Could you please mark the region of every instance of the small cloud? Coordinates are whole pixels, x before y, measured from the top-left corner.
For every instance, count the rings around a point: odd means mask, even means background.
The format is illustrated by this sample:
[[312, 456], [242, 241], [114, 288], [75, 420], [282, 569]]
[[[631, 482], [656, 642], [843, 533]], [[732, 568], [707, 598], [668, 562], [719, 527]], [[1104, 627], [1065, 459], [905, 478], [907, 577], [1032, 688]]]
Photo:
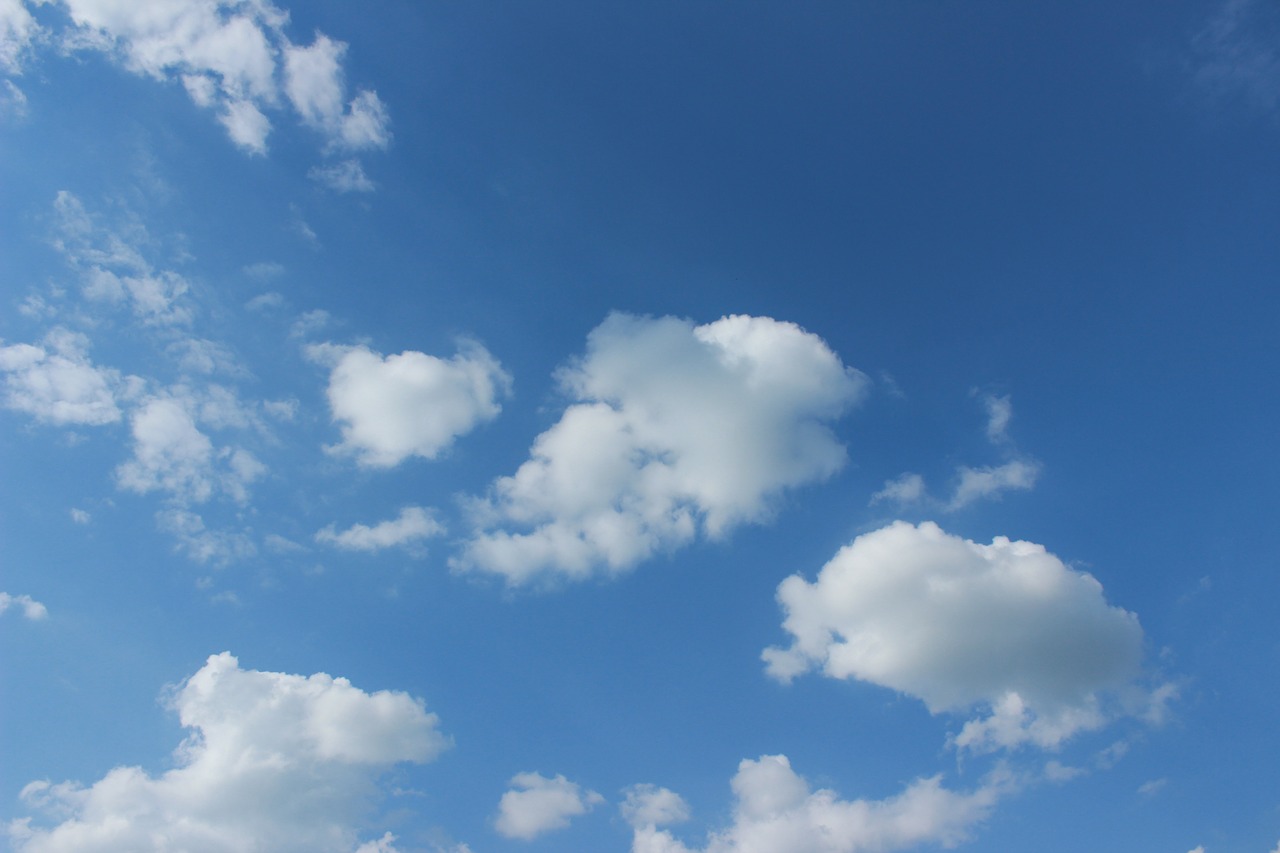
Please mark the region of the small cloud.
[[245, 303], [245, 308], [250, 311], [260, 313], [269, 311], [281, 307], [284, 303], [284, 298], [282, 294], [273, 291], [264, 293], [254, 297]]
[[961, 467], [958, 472], [960, 479], [952, 496], [946, 506], [947, 511], [956, 511], [980, 499], [998, 497], [1004, 492], [1010, 490], [1028, 490], [1034, 487], [1040, 471], [1040, 464], [1032, 460], [1016, 459], [1002, 465], [979, 468]]
[[1169, 779], [1163, 778], [1153, 779], [1145, 782], [1138, 787], [1137, 792], [1140, 796], [1149, 797], [1154, 796], [1167, 785]]
[[518, 774], [510, 780], [512, 787], [501, 797], [496, 827], [498, 832], [505, 837], [530, 840], [547, 832], [567, 827], [572, 818], [585, 814], [598, 804], [604, 802], [604, 798], [596, 792], [582, 789], [579, 785], [568, 780], [562, 774], [549, 779], [536, 772]]
[[988, 417], [986, 432], [989, 441], [997, 445], [1009, 442], [1008, 426], [1012, 416], [1012, 406], [1010, 396], [1004, 396], [998, 397], [988, 394], [983, 396], [983, 401]]
[[331, 315], [322, 309], [316, 309], [303, 314], [291, 325], [290, 336], [294, 338], [307, 338], [329, 325], [331, 321]]
[[360, 162], [354, 158], [323, 167], [313, 167], [308, 174], [311, 179], [337, 192], [345, 193], [352, 192], [372, 192], [376, 186], [366, 175]]
[[12, 607], [16, 608], [20, 607], [25, 618], [32, 621], [44, 620], [48, 614], [46, 606], [27, 595], [11, 595], [5, 592], [0, 592], [0, 615]]
[[658, 827], [687, 821], [691, 817], [688, 805], [682, 797], [673, 791], [650, 784], [637, 784], [625, 790], [625, 799], [619, 808], [628, 824], [637, 829], [644, 827]]
[[89, 512], [79, 508], [71, 508], [69, 512], [71, 518], [76, 524], [85, 525], [89, 524], [92, 520]]
[[907, 472], [894, 479], [887, 481], [881, 490], [872, 495], [869, 504], [874, 505], [886, 501], [901, 505], [919, 502], [926, 497], [925, 481], [921, 475]]
[[414, 506], [403, 507], [398, 517], [371, 526], [356, 524], [346, 530], [337, 533], [332, 524], [318, 532], [315, 537], [316, 541], [346, 550], [354, 550], [372, 552], [391, 547], [407, 547], [419, 544], [424, 540], [444, 533], [445, 529], [429, 510]]
[[[248, 277], [256, 281], [264, 283], [278, 278], [284, 274], [286, 268], [278, 262], [258, 262], [242, 267], [242, 272]], [[274, 294], [278, 299], [283, 298], [278, 294]]]
[[276, 554], [282, 554], [297, 553], [307, 551], [306, 547], [296, 542], [278, 534], [268, 534], [264, 539], [264, 547], [269, 551]]

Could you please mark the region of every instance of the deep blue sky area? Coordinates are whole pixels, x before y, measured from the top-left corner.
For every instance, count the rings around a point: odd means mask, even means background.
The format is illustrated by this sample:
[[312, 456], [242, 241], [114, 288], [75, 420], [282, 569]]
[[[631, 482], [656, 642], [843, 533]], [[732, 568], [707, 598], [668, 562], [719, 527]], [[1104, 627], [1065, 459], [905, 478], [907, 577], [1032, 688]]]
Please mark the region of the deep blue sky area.
[[1276, 502], [1277, 334], [1280, 318], [1280, 13], [1266, 0], [1117, 4], [956, 2], [346, 3], [254, 0], [0, 0], [0, 835], [13, 851], [195, 851], [785, 853], [897, 850], [1267, 852], [1280, 851]]

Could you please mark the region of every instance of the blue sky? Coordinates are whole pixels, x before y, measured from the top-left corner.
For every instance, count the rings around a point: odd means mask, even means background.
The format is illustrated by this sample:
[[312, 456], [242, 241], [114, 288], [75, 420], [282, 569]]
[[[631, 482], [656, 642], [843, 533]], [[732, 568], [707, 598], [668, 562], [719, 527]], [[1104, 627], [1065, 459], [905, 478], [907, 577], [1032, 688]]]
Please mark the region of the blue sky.
[[812, 3], [278, 4], [263, 0], [0, 0], [0, 823], [14, 851], [689, 851], [1038, 850], [1273, 851], [1280, 847], [1276, 730], [1276, 331], [1280, 313], [1280, 16], [1263, 0], [1136, 4]]

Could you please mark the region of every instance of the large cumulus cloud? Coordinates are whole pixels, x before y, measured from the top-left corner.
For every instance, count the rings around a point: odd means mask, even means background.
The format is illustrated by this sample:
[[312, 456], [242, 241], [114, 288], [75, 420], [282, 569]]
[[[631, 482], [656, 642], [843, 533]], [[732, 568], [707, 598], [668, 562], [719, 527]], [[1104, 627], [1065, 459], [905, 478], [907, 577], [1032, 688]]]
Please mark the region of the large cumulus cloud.
[[251, 850], [348, 853], [359, 844], [358, 828], [375, 798], [377, 774], [399, 761], [429, 762], [449, 743], [421, 701], [399, 692], [366, 693], [343, 679], [321, 674], [306, 676], [242, 669], [231, 654], [214, 655], [172, 695], [172, 706], [191, 735], [174, 753], [176, 767], [155, 777], [138, 766], [118, 767], [93, 784], [33, 782], [23, 790], [24, 802], [58, 821], [49, 827], [24, 817], [8, 827], [13, 845], [24, 853], [85, 853], [132, 850], [216, 853]]
[[557, 423], [535, 439], [529, 459], [513, 475], [497, 479], [487, 497], [472, 504], [479, 525], [453, 567], [495, 572], [514, 585], [549, 575], [584, 577], [599, 571], [620, 572], [658, 551], [689, 542], [699, 531], [716, 538], [743, 523], [762, 520], [779, 491], [828, 477], [844, 465], [847, 452], [828, 426], [862, 395], [866, 378], [843, 364], [821, 339], [793, 324], [764, 317], [732, 316], [699, 327], [687, 320], [613, 314], [589, 335], [586, 354], [561, 372], [560, 383], [572, 400]]
[[789, 648], [768, 648], [763, 655], [771, 674], [785, 680], [816, 667], [831, 677], [869, 681], [921, 699], [932, 712], [961, 712], [977, 706], [991, 709], [990, 717], [969, 723], [956, 742], [979, 749], [1030, 742], [1053, 747], [1078, 730], [1099, 727], [1106, 719], [1098, 697], [1105, 690], [1122, 687], [1138, 675], [1144, 635], [1134, 614], [1108, 604], [1100, 584], [1091, 575], [1071, 568], [1038, 544], [998, 537], [988, 546], [947, 534], [934, 523], [897, 523], [861, 536], [839, 551], [812, 582], [793, 574], [778, 587], [778, 599], [786, 615], [783, 625], [793, 638]]

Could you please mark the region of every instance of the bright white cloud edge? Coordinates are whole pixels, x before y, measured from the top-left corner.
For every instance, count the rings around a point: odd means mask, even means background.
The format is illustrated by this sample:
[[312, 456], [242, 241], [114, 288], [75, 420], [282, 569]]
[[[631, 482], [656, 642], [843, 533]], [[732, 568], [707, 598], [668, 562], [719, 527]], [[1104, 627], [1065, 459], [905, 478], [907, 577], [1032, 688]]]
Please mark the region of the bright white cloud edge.
[[377, 776], [397, 762], [429, 762], [450, 744], [439, 731], [437, 716], [426, 711], [422, 702], [398, 691], [364, 692], [343, 679], [321, 673], [305, 676], [242, 669], [231, 654], [212, 655], [203, 667], [173, 691], [168, 702], [192, 735], [174, 751], [174, 768], [155, 776], [136, 766], [118, 766], [92, 785], [39, 781], [28, 784], [21, 793], [25, 804], [55, 821], [50, 825], [28, 816], [11, 822], [7, 830], [14, 848], [23, 853], [114, 853], [121, 850], [186, 850], [204, 853], [258, 849], [304, 853], [350, 853], [359, 843], [363, 820], [378, 797]]
[[583, 579], [597, 573], [618, 574], [656, 553], [682, 546], [699, 534], [720, 538], [741, 524], [765, 520], [782, 490], [829, 478], [846, 463], [847, 451], [828, 426], [861, 398], [868, 381], [860, 372], [845, 366], [821, 339], [794, 324], [765, 317], [729, 316], [702, 326], [674, 317], [651, 318], [614, 313], [589, 334], [586, 353], [559, 372], [560, 386], [573, 401], [554, 425], [535, 439], [529, 458], [513, 475], [496, 479], [486, 496], [469, 502], [477, 529], [451, 564], [455, 570], [493, 572], [513, 586], [555, 578]]
[[1144, 636], [1135, 615], [1106, 602], [1101, 586], [1092, 576], [1069, 567], [1038, 544], [998, 537], [988, 546], [950, 535], [933, 523], [898, 522], [856, 538], [825, 565], [813, 583], [795, 574], [778, 585], [778, 598], [792, 645], [764, 650], [768, 673], [784, 682], [815, 667], [831, 678], [862, 680], [918, 698], [934, 713], [986, 708], [989, 716], [968, 722], [955, 740], [956, 746], [982, 752], [1028, 744], [1054, 748], [1078, 731], [1100, 728], [1109, 719], [1100, 698], [1107, 691], [1125, 689], [1139, 674]]

